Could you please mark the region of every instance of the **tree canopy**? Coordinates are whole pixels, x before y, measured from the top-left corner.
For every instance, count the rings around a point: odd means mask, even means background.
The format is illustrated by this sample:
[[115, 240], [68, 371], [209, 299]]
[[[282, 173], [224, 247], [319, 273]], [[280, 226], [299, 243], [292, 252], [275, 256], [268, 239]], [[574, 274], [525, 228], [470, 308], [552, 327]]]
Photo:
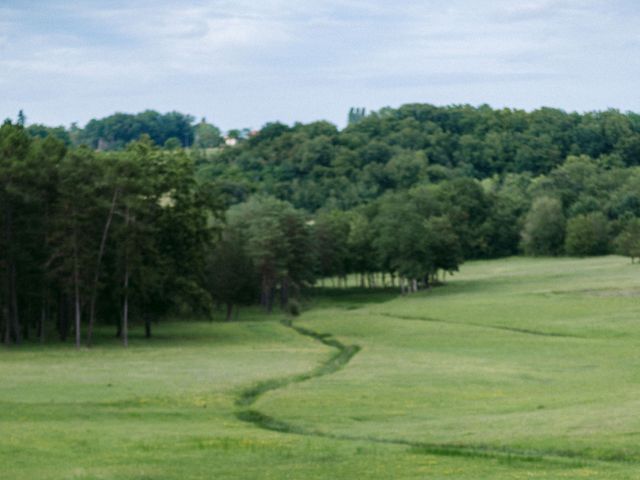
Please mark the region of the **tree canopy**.
[[147, 111], [136, 115], [118, 114], [67, 129], [25, 124], [25, 116], [0, 126], [0, 276], [3, 287], [0, 302], [2, 338], [5, 343], [18, 343], [27, 337], [52, 335], [90, 344], [95, 325], [111, 323], [125, 343], [130, 322], [143, 323], [149, 336], [152, 322], [176, 311], [210, 315], [219, 306], [226, 306], [226, 319], [240, 306], [257, 302], [268, 312], [277, 306], [285, 307], [305, 289], [330, 277], [345, 285], [355, 274], [359, 285], [392, 285], [408, 291], [432, 287], [466, 260], [513, 255], [596, 255], [617, 252], [635, 259], [640, 257], [640, 115], [610, 111], [579, 114], [546, 108], [530, 112], [461, 105], [442, 107], [414, 104], [365, 114], [362, 109], [351, 109], [349, 126], [341, 130], [326, 121], [290, 125], [274, 122], [255, 132], [245, 129], [228, 132], [235, 142], [223, 143], [220, 130], [203, 120], [195, 125], [191, 115]]

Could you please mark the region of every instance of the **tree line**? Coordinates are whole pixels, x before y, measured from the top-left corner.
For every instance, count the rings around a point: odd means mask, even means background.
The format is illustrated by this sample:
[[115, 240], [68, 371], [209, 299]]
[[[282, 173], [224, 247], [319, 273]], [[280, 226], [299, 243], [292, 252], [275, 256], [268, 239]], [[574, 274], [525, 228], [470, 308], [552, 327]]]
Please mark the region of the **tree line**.
[[548, 108], [531, 111], [460, 105], [441, 107], [425, 104], [409, 104], [396, 109], [387, 108], [367, 114], [361, 109], [350, 109], [348, 126], [341, 130], [327, 122], [289, 125], [270, 123], [237, 146], [208, 153], [193, 151], [200, 179], [214, 179], [223, 191], [237, 203], [257, 194], [272, 195], [308, 212], [337, 211], [365, 211], [396, 197], [423, 195], [415, 192], [430, 192], [431, 203], [445, 205], [434, 209], [448, 218], [460, 241], [463, 258], [487, 258], [524, 253], [534, 255], [588, 255], [618, 252], [637, 258], [636, 219], [640, 217], [640, 114], [615, 111], [577, 113]]
[[2, 336], [5, 343], [18, 343], [32, 336], [43, 338], [48, 330], [54, 329], [62, 341], [73, 335], [76, 345], [91, 344], [97, 320], [112, 322], [126, 346], [130, 316], [134, 315], [144, 320], [147, 336], [151, 334], [151, 321], [171, 309], [185, 305], [194, 310], [207, 308], [208, 295], [200, 279], [203, 275], [202, 261], [208, 254], [213, 231], [211, 223], [221, 209], [206, 186], [195, 183], [193, 162], [182, 151], [157, 149], [148, 138], [130, 144], [126, 150], [115, 153], [100, 153], [85, 147], [69, 148], [51, 135], [43, 139], [31, 137], [23, 126], [6, 121], [0, 128], [0, 269], [2, 277]]
[[199, 155], [199, 176], [224, 182], [228, 191], [240, 200], [255, 192], [270, 194], [290, 202], [298, 208], [313, 211], [327, 206], [344, 210], [372, 201], [388, 191], [406, 190], [417, 185], [461, 177], [484, 179], [512, 174], [546, 175], [563, 164], [569, 156], [585, 156], [615, 167], [634, 167], [640, 163], [640, 115], [612, 110], [579, 114], [545, 107], [531, 112], [511, 109], [493, 109], [487, 106], [473, 107], [468, 105], [439, 107], [421, 104], [409, 104], [396, 109], [387, 108], [365, 115], [342, 130], [327, 122], [289, 125], [278, 123], [267, 124], [255, 135], [246, 139], [236, 147]]
[[[366, 114], [361, 111], [343, 131], [323, 121], [304, 125], [268, 124], [253, 136], [241, 135], [237, 146], [210, 150], [186, 148], [142, 135], [110, 151], [65, 141], [58, 129], [35, 132], [32, 126], [6, 121], [0, 129], [0, 220], [1, 330], [4, 343], [56, 336], [91, 345], [96, 325], [110, 325], [126, 345], [131, 322], [144, 326], [149, 337], [153, 322], [173, 313], [210, 315], [219, 306], [229, 319], [243, 305], [260, 304], [267, 312], [280, 307], [296, 313], [301, 290], [330, 278], [359, 285], [387, 285], [409, 292], [438, 284], [446, 273], [454, 273], [464, 260], [515, 255], [595, 255], [618, 252], [633, 259], [640, 257], [640, 169], [632, 146], [638, 137], [637, 116], [612, 111], [580, 115], [547, 109], [529, 113], [485, 107], [410, 105]], [[499, 137], [501, 149], [488, 148]], [[475, 147], [464, 150], [473, 137]]]
[[131, 143], [123, 151], [101, 152], [85, 147], [69, 147], [51, 134], [45, 138], [31, 136], [24, 126], [7, 121], [0, 128], [0, 272], [3, 288], [0, 300], [2, 341], [7, 344], [56, 336], [63, 342], [72, 337], [76, 345], [92, 345], [96, 325], [111, 325], [126, 346], [132, 318], [151, 336], [152, 323], [170, 313], [211, 314], [216, 305], [226, 307], [228, 319], [240, 305], [260, 303], [268, 313], [276, 307], [298, 310], [296, 300], [303, 289], [328, 276], [344, 279], [355, 273], [370, 286], [373, 274], [386, 273], [391, 283], [408, 291], [434, 282], [440, 270], [453, 271], [462, 259], [461, 246], [452, 224], [440, 206], [405, 208], [421, 195], [388, 197], [363, 209], [349, 211], [329, 210], [313, 215], [271, 195], [256, 195], [238, 204], [215, 184], [196, 181], [196, 164], [183, 149], [158, 148], [148, 136]]

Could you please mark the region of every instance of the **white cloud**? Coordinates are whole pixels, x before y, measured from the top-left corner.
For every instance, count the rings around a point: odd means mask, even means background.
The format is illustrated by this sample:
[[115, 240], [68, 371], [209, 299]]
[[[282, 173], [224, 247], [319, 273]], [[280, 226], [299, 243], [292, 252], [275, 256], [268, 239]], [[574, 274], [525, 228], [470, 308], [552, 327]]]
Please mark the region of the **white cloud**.
[[[351, 104], [380, 105], [397, 101], [482, 102], [503, 98], [519, 106], [535, 106], [551, 100], [566, 108], [596, 108], [595, 98], [604, 103], [640, 109], [640, 100], [622, 86], [631, 85], [640, 68], [633, 60], [640, 51], [640, 39], [636, 31], [640, 7], [629, 0], [539, 0], [478, 2], [471, 0], [386, 2], [381, 0], [306, 0], [295, 2], [280, 0], [155, 1], [67, 2], [56, 0], [37, 2], [29, 10], [18, 0], [8, 0], [0, 10], [0, 79], [5, 97], [0, 99], [0, 116], [12, 113], [16, 105], [29, 105], [42, 119], [53, 123], [87, 120], [89, 115], [105, 115], [117, 109], [155, 108], [184, 110], [199, 115], [224, 116], [251, 126], [278, 118], [312, 119], [333, 110], [332, 119], [340, 121]], [[559, 92], [571, 91], [565, 102]], [[606, 81], [616, 88], [606, 89]]]

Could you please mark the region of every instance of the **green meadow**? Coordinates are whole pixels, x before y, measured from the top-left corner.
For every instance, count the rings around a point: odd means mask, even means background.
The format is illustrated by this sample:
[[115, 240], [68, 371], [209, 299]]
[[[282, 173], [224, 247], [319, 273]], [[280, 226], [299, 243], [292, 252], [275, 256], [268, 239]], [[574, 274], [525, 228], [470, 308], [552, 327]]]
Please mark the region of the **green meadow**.
[[144, 340], [142, 330], [132, 330], [130, 348], [124, 350], [108, 330], [100, 331], [95, 347], [76, 351], [72, 346], [55, 344], [14, 346], [0, 351], [0, 478], [5, 479], [483, 479], [638, 479], [640, 462], [640, 267], [619, 256], [585, 259], [546, 259], [516, 258], [468, 263], [443, 286], [404, 297], [392, 290], [318, 288], [309, 296], [300, 317], [246, 311], [237, 322], [164, 322], [156, 326], [153, 340]]

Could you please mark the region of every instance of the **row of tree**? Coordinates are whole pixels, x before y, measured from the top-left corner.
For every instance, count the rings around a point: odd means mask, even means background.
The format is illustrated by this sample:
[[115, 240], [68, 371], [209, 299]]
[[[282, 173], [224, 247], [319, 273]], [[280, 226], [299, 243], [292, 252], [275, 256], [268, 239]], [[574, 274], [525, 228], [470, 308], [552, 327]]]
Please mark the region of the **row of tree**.
[[346, 286], [348, 277], [357, 275], [360, 286], [372, 285], [374, 276], [383, 274], [382, 283], [401, 288], [403, 292], [429, 286], [437, 281], [439, 272], [456, 272], [463, 258], [461, 241], [448, 216], [439, 205], [421, 205], [420, 192], [387, 196], [368, 208], [345, 212], [334, 210], [322, 212], [313, 217], [284, 201], [268, 196], [256, 196], [229, 209], [220, 241], [213, 247], [209, 263], [209, 286], [212, 297], [216, 302], [227, 305], [227, 318], [231, 317], [234, 305], [250, 304], [258, 299], [266, 311], [271, 311], [277, 302], [284, 309], [293, 297], [297, 297], [303, 288], [323, 279], [338, 278]]
[[567, 220], [563, 212], [561, 203], [557, 198], [544, 197], [536, 199], [526, 217], [522, 241], [524, 252], [530, 255], [559, 255], [565, 253], [572, 256], [587, 256], [602, 255], [614, 252], [630, 257], [632, 262], [640, 256], [640, 221], [637, 217], [627, 216], [617, 221], [611, 221], [602, 213], [598, 211], [577, 215]]
[[225, 196], [213, 185], [196, 183], [194, 162], [181, 150], [156, 148], [148, 137], [131, 143], [125, 151], [104, 153], [83, 147], [69, 148], [52, 136], [43, 139], [31, 137], [23, 126], [6, 122], [0, 128], [0, 272], [3, 288], [0, 300], [2, 336], [4, 343], [19, 343], [26, 338], [42, 338], [54, 331], [61, 340], [73, 337], [77, 346], [92, 343], [96, 324], [112, 324], [126, 346], [131, 317], [144, 324], [149, 337], [153, 320], [174, 311], [210, 313], [215, 304], [226, 305], [229, 317], [235, 305], [259, 303], [269, 312], [277, 304], [286, 308], [301, 290], [321, 278], [358, 274], [363, 280], [383, 271], [393, 283], [408, 291], [434, 282], [440, 271], [455, 271], [463, 257], [462, 246], [472, 243], [471, 223], [454, 228], [451, 215], [470, 213], [448, 208], [448, 198], [472, 186], [480, 193], [480, 186], [470, 180], [432, 190], [391, 194], [364, 208], [351, 211], [326, 210], [314, 216], [274, 197], [258, 195], [225, 210]]
[[[360, 284], [379, 282], [409, 291], [433, 285], [443, 272], [455, 272], [462, 260], [513, 255], [591, 255], [619, 252], [634, 259], [640, 257], [640, 171], [631, 147], [636, 135], [636, 115], [613, 112], [579, 115], [545, 109], [531, 113], [466, 107], [438, 108], [422, 104], [365, 115], [363, 111], [353, 111], [354, 120], [343, 132], [321, 121], [306, 125], [268, 124], [254, 136], [240, 135], [239, 146], [206, 152], [201, 149], [185, 149], [165, 141], [161, 149], [147, 134], [120, 150], [104, 151], [86, 146], [70, 146], [56, 129], [34, 133], [33, 128], [7, 122], [0, 128], [0, 324], [6, 344], [56, 331], [59, 338], [91, 343], [96, 323], [113, 324], [126, 344], [130, 318], [145, 325], [150, 336], [152, 321], [174, 311], [210, 313], [215, 305], [225, 306], [229, 318], [235, 306], [259, 302], [266, 310], [293, 305], [301, 289], [327, 277], [342, 279], [358, 277]], [[461, 151], [465, 134], [488, 141], [501, 131], [511, 141], [507, 156], [485, 171], [475, 168], [485, 147]], [[549, 134], [564, 158], [551, 157], [550, 151], [536, 147], [537, 160], [528, 167], [518, 163], [523, 148]], [[435, 161], [434, 143], [424, 139], [434, 132], [433, 123], [449, 136], [449, 148], [440, 152], [452, 161]], [[413, 144], [398, 141], [408, 123], [423, 140]], [[586, 125], [593, 127], [587, 143]]]
[[211, 219], [222, 212], [207, 187], [194, 182], [194, 163], [181, 151], [158, 150], [148, 139], [131, 144], [125, 152], [101, 154], [84, 147], [68, 149], [62, 142], [50, 136], [44, 139], [32, 139], [22, 126], [5, 122], [0, 131], [0, 271], [2, 281], [1, 313], [3, 342], [18, 342], [30, 336], [44, 337], [47, 328], [52, 324], [63, 341], [72, 333], [78, 346], [86, 327], [86, 343], [91, 344], [96, 322], [100, 319], [114, 323], [126, 345], [130, 314], [144, 319], [149, 336], [152, 319], [182, 305], [194, 310], [207, 308], [208, 292], [203, 288], [204, 262], [208, 255], [212, 237]]
[[[347, 278], [358, 275], [362, 287], [377, 275], [383, 274], [382, 284], [399, 286], [404, 293], [437, 283], [440, 273], [454, 273], [465, 259], [496, 257], [525, 253], [531, 255], [600, 255], [616, 252], [634, 258], [640, 257], [640, 218], [636, 213], [638, 194], [634, 187], [640, 180], [640, 168], [609, 169], [586, 157], [571, 158], [547, 177], [524, 176], [516, 174], [484, 181], [462, 178], [417, 186], [405, 191], [390, 192], [367, 204], [347, 211], [325, 208], [311, 215], [273, 197], [258, 195], [229, 209], [221, 243], [217, 245], [210, 267], [212, 296], [226, 305], [230, 317], [233, 304], [249, 303], [258, 296], [265, 309], [271, 310], [275, 298], [279, 296], [281, 305], [286, 305], [290, 294], [318, 279], [337, 278], [346, 283]], [[596, 191], [589, 187], [592, 181], [601, 185]]]

